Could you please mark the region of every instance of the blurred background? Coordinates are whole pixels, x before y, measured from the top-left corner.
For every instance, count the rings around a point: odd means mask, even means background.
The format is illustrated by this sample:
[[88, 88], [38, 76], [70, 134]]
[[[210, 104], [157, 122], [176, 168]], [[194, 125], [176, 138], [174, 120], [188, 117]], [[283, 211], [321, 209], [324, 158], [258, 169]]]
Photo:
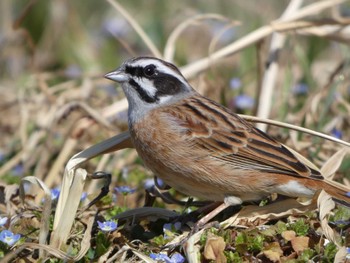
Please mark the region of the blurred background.
[[[80, 151], [127, 129], [127, 116], [123, 93], [115, 84], [103, 78], [104, 74], [116, 68], [125, 60], [131, 57], [143, 55], [155, 55], [121, 12], [108, 1], [76, 0], [31, 0], [2, 0], [0, 4], [1, 29], [0, 34], [0, 170], [1, 182], [5, 185], [19, 182], [23, 176], [34, 175], [41, 179], [51, 188], [60, 186], [64, 165], [71, 156]], [[349, 24], [350, 2], [346, 2], [302, 18], [306, 21], [313, 21], [320, 26], [308, 31], [290, 28], [283, 33], [287, 38], [278, 53], [279, 70], [273, 86], [271, 114], [269, 118], [302, 126], [350, 141], [350, 109]], [[118, 1], [119, 5], [128, 12], [132, 20], [139, 25], [161, 54], [168, 45], [169, 37], [180, 24], [197, 16], [210, 13], [214, 16], [187, 24], [176, 39], [173, 63], [180, 67], [185, 67], [240, 39], [279, 18], [288, 6], [289, 1], [181, 1], [145, 0], [141, 1]], [[236, 112], [253, 115], [257, 113], [258, 105], [263, 103], [260, 96], [265, 70], [271, 58], [269, 51], [272, 36], [268, 35], [246, 46], [232, 55], [211, 63], [209, 68], [188, 75], [193, 86], [202, 93], [223, 104]], [[86, 167], [90, 173], [100, 169], [113, 174], [113, 186], [126, 185], [139, 190], [135, 197], [128, 200], [130, 207], [142, 205], [143, 189], [151, 176], [133, 150], [126, 150], [91, 160]], [[337, 144], [285, 129], [269, 127], [268, 131], [271, 135], [293, 147], [320, 167], [340, 148]], [[341, 181], [350, 177], [350, 158], [345, 157], [337, 175]], [[303, 6], [318, 2], [304, 0]], [[327, 27], [338, 26], [334, 31], [326, 31]]]

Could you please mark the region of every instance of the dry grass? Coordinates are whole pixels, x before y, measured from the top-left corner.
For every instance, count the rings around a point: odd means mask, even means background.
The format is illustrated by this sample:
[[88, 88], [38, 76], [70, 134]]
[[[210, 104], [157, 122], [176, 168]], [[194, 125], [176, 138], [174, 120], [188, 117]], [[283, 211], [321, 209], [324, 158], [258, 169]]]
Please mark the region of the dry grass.
[[[266, 10], [257, 10], [256, 6], [243, 0], [225, 7], [213, 4], [184, 7], [185, 3], [161, 5], [159, 1], [152, 3], [159, 11], [148, 9], [146, 2], [140, 1], [138, 8], [127, 2], [108, 0], [97, 7], [91, 2], [82, 3], [31, 1], [25, 7], [7, 0], [1, 3], [2, 27], [0, 80], [1, 178], [0, 206], [2, 215], [12, 218], [6, 227], [14, 232], [22, 234], [22, 240], [13, 247], [0, 247], [6, 256], [3, 261], [38, 258], [85, 262], [93, 258], [102, 262], [144, 261], [153, 262], [149, 257], [149, 252], [170, 252], [160, 247], [169, 241], [162, 239], [162, 224], [180, 215], [187, 215], [182, 206], [166, 204], [158, 198], [154, 208], [141, 208], [145, 197], [143, 183], [150, 174], [139, 164], [134, 150], [121, 150], [130, 147], [125, 116], [127, 103], [120, 92], [114, 90], [101, 76], [129, 56], [149, 53], [176, 63], [199, 91], [238, 111], [230, 102], [231, 98], [242, 93], [255, 97], [255, 108], [241, 111], [245, 114], [256, 115], [261, 122], [268, 118], [281, 120], [278, 126], [259, 126], [309, 159], [329, 178], [338, 180], [349, 186], [350, 168], [349, 150], [350, 132], [350, 68], [349, 63], [350, 19], [341, 12], [349, 11], [349, 2], [339, 0], [311, 2], [292, 0], [289, 4], [285, 1], [274, 6], [265, 1]], [[345, 258], [349, 235], [347, 227], [330, 227], [329, 216], [334, 212], [339, 215], [329, 197], [323, 191], [307, 206], [291, 199], [263, 206], [247, 206], [233, 216], [225, 216], [218, 230], [202, 230], [191, 237], [184, 246], [175, 246], [175, 250], [186, 255], [188, 262], [238, 260], [238, 254], [242, 261], [263, 260], [301, 260], [303, 253], [293, 244], [294, 240], [312, 240], [301, 250], [318, 252], [320, 256], [309, 256], [317, 261]], [[135, 194], [113, 200], [111, 194], [88, 209], [80, 201], [82, 192], [87, 190], [89, 202], [97, 196], [102, 186], [107, 186], [128, 184], [139, 189]], [[261, 228], [274, 229], [279, 221], [292, 224], [301, 218], [307, 221], [311, 232], [285, 240], [286, 231], [299, 232], [292, 227], [275, 233], [275, 240], [260, 232]], [[253, 229], [258, 231], [255, 237], [264, 236], [266, 244], [259, 250], [238, 251], [238, 237]], [[96, 226], [96, 220], [108, 219], [117, 214], [121, 226], [117, 231], [103, 236]], [[180, 231], [174, 231], [173, 243], [185, 237], [194, 218], [190, 215]], [[342, 140], [319, 139], [317, 132], [331, 134], [335, 131], [342, 133]], [[243, 85], [237, 90], [229, 90], [229, 80], [234, 76], [239, 77]], [[90, 180], [94, 171], [105, 171], [112, 174], [111, 180], [105, 175], [99, 180]], [[51, 200], [50, 189], [61, 186], [59, 202]], [[293, 88], [298, 83], [306, 84], [309, 92], [296, 94]], [[323, 243], [326, 239], [337, 247], [337, 253], [328, 253]], [[140, 241], [134, 232], [142, 230], [154, 236]], [[313, 131], [309, 134], [294, 131], [301, 125]], [[233, 16], [228, 14], [229, 7], [244, 10], [245, 17], [237, 10]], [[17, 16], [11, 17], [9, 10], [17, 7]], [[105, 19], [104, 27], [95, 27], [94, 23], [102, 24]], [[184, 198], [180, 194], [171, 192], [176, 198]], [[94, 6], [97, 14], [90, 15]], [[317, 207], [319, 214], [311, 214]], [[166, 193], [161, 195], [165, 199], [169, 198]], [[295, 124], [294, 128], [283, 123]], [[105, 244], [103, 250], [98, 242]], [[248, 120], [257, 121], [247, 115]]]

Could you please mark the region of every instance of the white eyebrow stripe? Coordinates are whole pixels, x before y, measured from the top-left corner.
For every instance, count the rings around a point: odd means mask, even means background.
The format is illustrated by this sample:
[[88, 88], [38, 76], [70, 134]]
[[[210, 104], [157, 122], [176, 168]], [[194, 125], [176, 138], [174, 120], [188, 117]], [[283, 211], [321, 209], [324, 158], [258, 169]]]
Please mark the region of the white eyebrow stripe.
[[131, 63], [130, 65], [133, 67], [145, 67], [148, 65], [152, 64], [156, 66], [157, 70], [164, 73], [169, 75], [173, 75], [177, 78], [183, 83], [185, 84], [188, 82], [182, 77], [184, 76], [180, 75], [175, 71], [165, 65], [160, 61], [156, 59], [148, 58], [147, 59], [143, 59], [137, 60]]

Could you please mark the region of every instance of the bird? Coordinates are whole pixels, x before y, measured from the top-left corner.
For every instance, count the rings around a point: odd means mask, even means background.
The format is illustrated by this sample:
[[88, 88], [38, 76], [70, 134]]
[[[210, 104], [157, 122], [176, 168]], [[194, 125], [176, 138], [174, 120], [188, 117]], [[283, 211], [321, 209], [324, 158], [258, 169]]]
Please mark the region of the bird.
[[215, 211], [200, 223], [206, 222], [228, 206], [240, 205], [244, 202], [252, 202], [261, 200], [274, 193], [294, 198], [301, 197], [312, 198], [316, 192], [323, 189], [338, 203], [349, 206], [350, 202], [349, 189], [344, 185], [324, 178], [319, 170], [299, 158], [283, 144], [274, 139], [222, 105], [198, 93], [188, 82], [177, 67], [171, 63], [154, 57], [142, 56], [126, 60], [120, 67], [106, 74], [105, 78], [120, 83], [128, 102], [128, 126], [133, 145], [146, 166], [158, 177], [171, 187], [186, 195], [223, 203]]

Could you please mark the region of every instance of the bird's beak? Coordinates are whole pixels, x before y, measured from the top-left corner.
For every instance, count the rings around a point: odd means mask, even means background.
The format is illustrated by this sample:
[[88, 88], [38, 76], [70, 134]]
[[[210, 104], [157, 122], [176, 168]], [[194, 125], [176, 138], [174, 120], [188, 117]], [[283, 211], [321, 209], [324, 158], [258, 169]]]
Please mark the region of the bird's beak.
[[124, 70], [122, 68], [118, 68], [117, 70], [107, 73], [104, 77], [113, 81], [115, 81], [119, 83], [121, 83], [125, 82], [129, 79], [128, 74], [126, 74]]

